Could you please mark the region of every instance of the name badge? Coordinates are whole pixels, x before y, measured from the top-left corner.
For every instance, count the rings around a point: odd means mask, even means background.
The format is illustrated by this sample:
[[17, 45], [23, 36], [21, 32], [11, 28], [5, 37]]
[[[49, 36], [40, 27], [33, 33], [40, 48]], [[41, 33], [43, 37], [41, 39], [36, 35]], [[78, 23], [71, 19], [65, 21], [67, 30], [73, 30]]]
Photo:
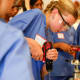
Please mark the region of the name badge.
[[64, 39], [64, 34], [63, 33], [59, 33], [57, 34], [58, 38], [59, 39]]
[[48, 41], [41, 36], [37, 34], [35, 38], [36, 41], [42, 46], [43, 46], [44, 42]]

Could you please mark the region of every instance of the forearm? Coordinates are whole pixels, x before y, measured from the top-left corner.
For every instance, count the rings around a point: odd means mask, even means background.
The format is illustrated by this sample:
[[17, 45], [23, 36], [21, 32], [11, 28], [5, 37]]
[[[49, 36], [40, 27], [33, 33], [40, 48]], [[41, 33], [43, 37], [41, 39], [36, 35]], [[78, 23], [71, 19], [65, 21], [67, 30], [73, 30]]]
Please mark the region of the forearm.
[[30, 10], [30, 0], [25, 0], [27, 10]]
[[56, 42], [58, 43], [53, 43], [53, 47], [56, 48], [60, 48], [61, 44], [61, 42]]
[[30, 38], [26, 37], [25, 38], [27, 41], [30, 48], [31, 49], [33, 45], [33, 42], [36, 41]]
[[46, 64], [44, 64], [41, 71], [41, 76], [42, 80], [44, 80], [44, 78], [48, 73], [48, 71], [46, 69]]
[[35, 40], [30, 38], [25, 38], [27, 41], [30, 48], [30, 51], [32, 55], [32, 59], [33, 58], [36, 60], [41, 60], [42, 62], [43, 57], [43, 53], [42, 48], [39, 43]]

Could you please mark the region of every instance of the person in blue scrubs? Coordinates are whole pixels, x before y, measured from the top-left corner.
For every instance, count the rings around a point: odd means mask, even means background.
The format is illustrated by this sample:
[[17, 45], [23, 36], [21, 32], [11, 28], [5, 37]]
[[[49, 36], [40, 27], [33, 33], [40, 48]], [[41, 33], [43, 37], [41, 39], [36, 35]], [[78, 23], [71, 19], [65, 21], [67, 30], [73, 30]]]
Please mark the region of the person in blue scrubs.
[[17, 14], [18, 15], [20, 13], [18, 13], [22, 8], [22, 11], [26, 11], [25, 2], [25, 0], [19, 0], [21, 1], [18, 0], [14, 2], [14, 4], [10, 10], [9, 9], [5, 17], [5, 21], [7, 22], [13, 17]]
[[[27, 41], [25, 40], [23, 35], [21, 31], [15, 28], [14, 28], [10, 25], [4, 22], [4, 18], [7, 12], [12, 6], [12, 5], [14, 2], [14, 0], [0, 0], [0, 80], [34, 80], [32, 72], [32, 68], [31, 59], [30, 52]], [[10, 6], [9, 4], [10, 2]]]
[[77, 45], [80, 45], [80, 22], [79, 24], [76, 31], [77, 33], [76, 32], [77, 38], [76, 36], [77, 41]]
[[[71, 55], [73, 54], [70, 54], [60, 49], [58, 49], [59, 55], [58, 59], [53, 63], [53, 71], [48, 74], [45, 78], [45, 80], [68, 80], [73, 77], [74, 71], [74, 66], [70, 63], [72, 62], [67, 62], [72, 60], [75, 58]], [[63, 42], [68, 44], [69, 45], [73, 45], [77, 44], [74, 42], [75, 36], [76, 31], [75, 30], [72, 26], [69, 30], [60, 32], [51, 33], [51, 34], [54, 44], [59, 42]], [[62, 47], [65, 47], [63, 46], [65, 45], [61, 44]]]
[[43, 6], [43, 1], [41, 0], [30, 0], [29, 2], [31, 10], [32, 9], [37, 8], [41, 10], [42, 10]]
[[[31, 23], [31, 20], [33, 20], [33, 18], [35, 18], [38, 15], [38, 13], [41, 13], [41, 15], [43, 15], [44, 16], [41, 11], [37, 9], [31, 10], [30, 11], [27, 11], [23, 13], [14, 17], [12, 20], [8, 22], [10, 24], [14, 26], [15, 25], [15, 27], [23, 31], [25, 37], [29, 37], [29, 38], [35, 39], [36, 34], [39, 29], [39, 28], [41, 25], [45, 25], [44, 22], [41, 21], [41, 19], [39, 19], [40, 18], [40, 15], [38, 16], [38, 19], [36, 20], [33, 23]], [[33, 72], [35, 77], [35, 80], [40, 79], [40, 70], [41, 70], [43, 63], [41, 61], [36, 61], [36, 60], [32, 59], [32, 63], [33, 65], [32, 64]], [[42, 35], [42, 34], [45, 34], [44, 29], [45, 29], [45, 27], [41, 27], [40, 31], [43, 30], [42, 32], [44, 33], [40, 33]], [[42, 42], [46, 41], [46, 40], [44, 40], [44, 37]], [[36, 28], [34, 28], [35, 27], [35, 24], [37, 25]], [[55, 54], [55, 55], [53, 54], [54, 56], [57, 56], [57, 54]], [[36, 22], [36, 21], [39, 20], [39, 22]], [[39, 23], [42, 22], [42, 24]], [[28, 26], [31, 25], [31, 27]], [[58, 59], [55, 57], [55, 59]], [[38, 59], [38, 60], [41, 60], [41, 59]], [[19, 16], [21, 16], [20, 18]], [[30, 20], [28, 20], [29, 18]], [[17, 22], [17, 24], [15, 24]], [[27, 24], [26, 21], [27, 21]], [[37, 65], [40, 64], [40, 65]], [[17, 19], [19, 19], [17, 20]], [[22, 29], [22, 28], [24, 28]], [[44, 35], [43, 35], [45, 37]], [[32, 14], [32, 15], [31, 15]], [[15, 19], [16, 18], [16, 19]], [[37, 23], [37, 24], [36, 24]], [[32, 25], [31, 24], [32, 24]], [[34, 25], [33, 24], [34, 24]], [[34, 30], [33, 30], [34, 29]], [[34, 47], [35, 48], [35, 47]], [[36, 50], [37, 51], [37, 50]]]
[[[33, 10], [27, 11], [19, 15], [15, 16], [12, 20], [8, 22], [9, 24], [14, 26], [19, 29], [23, 31], [25, 37], [29, 37], [30, 38], [35, 39], [36, 34], [38, 30], [42, 31], [43, 32], [39, 34], [41, 35], [46, 33], [44, 31], [45, 27], [41, 27], [41, 30], [40, 28], [41, 24], [43, 26], [47, 24], [43, 21], [44, 22], [41, 21], [42, 19], [45, 20], [44, 16], [40, 10], [36, 9]], [[32, 58], [32, 62], [33, 74], [35, 78], [35, 80], [37, 80], [42, 79], [40, 77], [40, 73], [43, 63], [40, 61], [36, 61], [36, 60]], [[38, 13], [42, 15], [41, 16], [43, 16], [41, 20], [40, 16], [41, 15], [38, 15]], [[33, 21], [33, 19], [35, 19], [34, 22], [33, 23], [30, 21]], [[44, 40], [44, 37], [42, 41], [43, 42], [47, 40]], [[37, 20], [36, 18], [35, 20], [36, 16], [39, 16], [37, 18]], [[39, 20], [39, 22], [36, 21]], [[39, 23], [42, 22], [42, 24]], [[36, 27], [34, 26], [37, 25]], [[43, 36], [45, 37], [44, 34]], [[30, 28], [29, 26], [30, 24]], [[56, 57], [55, 58], [56, 60]]]
[[[80, 24], [79, 22], [76, 32], [75, 37], [75, 41], [77, 46], [80, 46]], [[80, 52], [77, 52], [77, 60], [78, 58], [80, 62]], [[80, 65], [79, 68], [80, 70]]]
[[[8, 22], [10, 25], [14, 25], [14, 27], [16, 27], [21, 30], [23, 31], [25, 37], [28, 37], [34, 39], [38, 42], [39, 42], [41, 46], [42, 46], [44, 42], [48, 40], [50, 41], [53, 39], [49, 38], [47, 39], [46, 35], [47, 35], [45, 31], [46, 31], [47, 28], [50, 28], [52, 32], [56, 32], [65, 31], [67, 28], [63, 26], [67, 26], [66, 25], [65, 23], [69, 23], [71, 25], [74, 23], [77, 17], [77, 12], [74, 7], [72, 2], [70, 0], [66, 0], [71, 4], [71, 6], [66, 4], [64, 6], [64, 0], [59, 0], [59, 2], [54, 2], [52, 1], [45, 10], [45, 12], [44, 10], [45, 15], [38, 9], [33, 9], [25, 12], [19, 15], [15, 16], [12, 20]], [[34, 61], [36, 60], [32, 59], [33, 72], [34, 74], [35, 80], [41, 80], [40, 77], [40, 73], [43, 68], [43, 63], [39, 61]], [[68, 9], [65, 9], [61, 7], [62, 12], [63, 10], [62, 15], [60, 13], [58, 9], [60, 7], [60, 5], [62, 5], [64, 7], [68, 8], [72, 8], [72, 14], [69, 10], [68, 12]], [[62, 43], [68, 46], [65, 47], [66, 51], [68, 51], [69, 47], [71, 50], [71, 47], [65, 43]], [[58, 5], [59, 7], [56, 7], [56, 5], [54, 5], [54, 3]], [[63, 20], [64, 17], [65, 22]], [[61, 2], [62, 4], [60, 4]], [[76, 14], [73, 14], [74, 13]]]

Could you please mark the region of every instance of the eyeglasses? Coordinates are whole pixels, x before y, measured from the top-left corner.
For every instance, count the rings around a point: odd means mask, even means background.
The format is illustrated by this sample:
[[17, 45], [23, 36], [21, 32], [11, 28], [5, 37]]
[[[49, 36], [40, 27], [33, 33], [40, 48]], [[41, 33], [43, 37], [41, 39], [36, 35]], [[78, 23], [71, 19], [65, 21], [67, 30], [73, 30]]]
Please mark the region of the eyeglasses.
[[59, 9], [58, 10], [58, 11], [63, 21], [67, 26], [69, 28], [72, 26], [67, 22], [65, 21]]

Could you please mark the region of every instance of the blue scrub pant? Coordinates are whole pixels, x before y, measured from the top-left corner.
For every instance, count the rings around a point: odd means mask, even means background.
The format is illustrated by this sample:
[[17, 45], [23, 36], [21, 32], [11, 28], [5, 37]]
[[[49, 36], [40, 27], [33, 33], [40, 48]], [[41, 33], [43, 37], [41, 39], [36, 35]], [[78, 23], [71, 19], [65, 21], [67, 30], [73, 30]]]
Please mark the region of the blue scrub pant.
[[46, 76], [44, 80], [68, 80], [73, 77], [69, 76], [71, 77], [63, 76], [54, 76], [56, 77], [52, 76]]

